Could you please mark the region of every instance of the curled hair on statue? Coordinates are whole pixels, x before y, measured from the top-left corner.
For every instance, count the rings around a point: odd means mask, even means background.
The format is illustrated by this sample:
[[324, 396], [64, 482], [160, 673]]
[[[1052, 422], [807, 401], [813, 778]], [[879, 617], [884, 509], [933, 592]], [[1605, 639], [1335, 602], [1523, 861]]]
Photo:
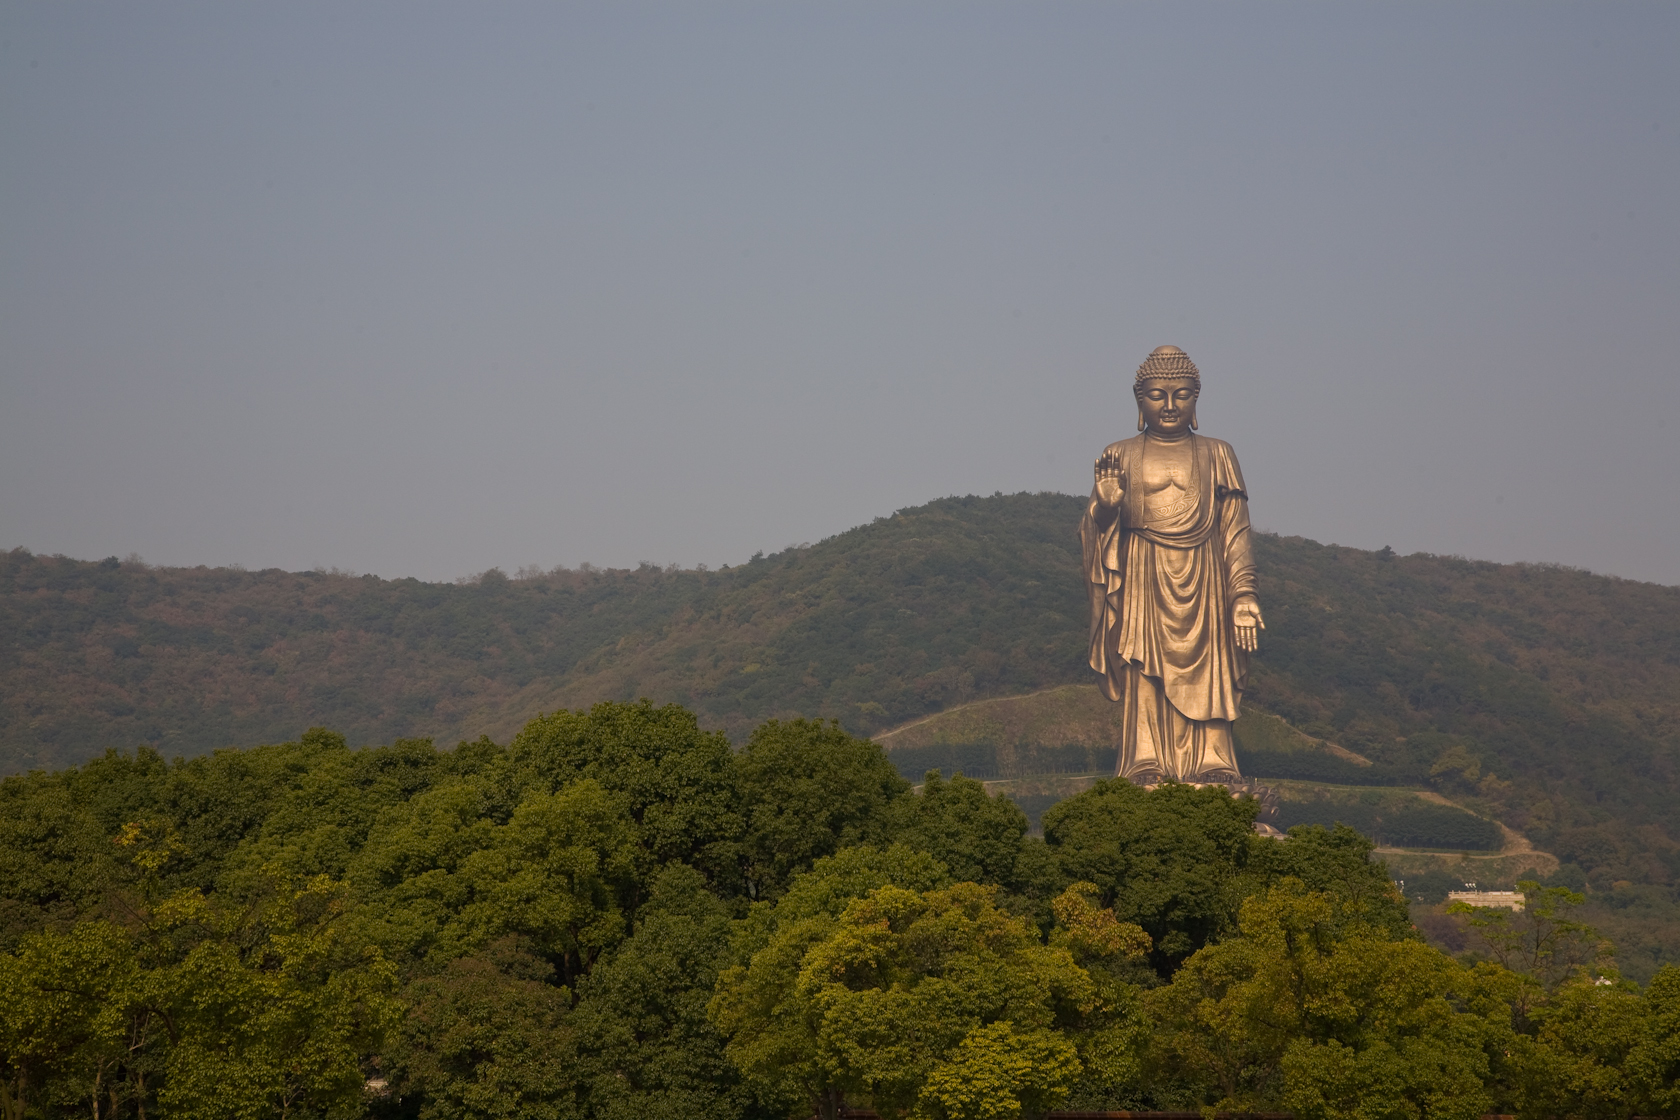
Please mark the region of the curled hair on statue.
[[1200, 384], [1199, 371], [1187, 354], [1178, 347], [1168, 345], [1157, 347], [1139, 367], [1135, 377], [1138, 384], [1155, 379], [1189, 377], [1199, 390]]

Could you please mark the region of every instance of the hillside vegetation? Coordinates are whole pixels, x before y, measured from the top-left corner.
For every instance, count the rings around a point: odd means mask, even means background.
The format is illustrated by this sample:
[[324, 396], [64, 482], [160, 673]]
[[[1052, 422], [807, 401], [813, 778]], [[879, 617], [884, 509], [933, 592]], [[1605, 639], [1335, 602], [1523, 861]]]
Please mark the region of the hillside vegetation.
[[[151, 568], [112, 560], [84, 562], [13, 551], [0, 559], [0, 764], [7, 770], [62, 766], [145, 741], [167, 756], [294, 737], [306, 725], [334, 726], [355, 743], [508, 737], [534, 713], [640, 696], [682, 703], [739, 743], [758, 720], [798, 715], [832, 717], [853, 733], [873, 734], [967, 702], [1084, 682], [1085, 606], [1074, 533], [1081, 501], [1063, 494], [952, 498], [905, 510], [824, 541], [723, 570], [564, 570], [515, 580], [493, 571], [469, 584], [434, 584], [327, 573]], [[1361, 784], [1427, 784], [1531, 837], [1607, 891], [1617, 883], [1666, 887], [1680, 870], [1680, 590], [1553, 567], [1364, 551], [1260, 534], [1255, 545], [1268, 628], [1252, 681], [1252, 701], [1307, 736], [1364, 757]]]

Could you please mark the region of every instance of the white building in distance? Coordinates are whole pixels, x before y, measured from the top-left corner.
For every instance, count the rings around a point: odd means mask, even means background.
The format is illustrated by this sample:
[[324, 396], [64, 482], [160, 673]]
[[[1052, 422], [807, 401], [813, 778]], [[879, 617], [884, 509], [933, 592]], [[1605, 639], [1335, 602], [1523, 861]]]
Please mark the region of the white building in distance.
[[1466, 891], [1449, 891], [1447, 897], [1449, 902], [1463, 902], [1473, 907], [1504, 908], [1519, 912], [1525, 910], [1525, 898], [1521, 892], [1511, 891]]

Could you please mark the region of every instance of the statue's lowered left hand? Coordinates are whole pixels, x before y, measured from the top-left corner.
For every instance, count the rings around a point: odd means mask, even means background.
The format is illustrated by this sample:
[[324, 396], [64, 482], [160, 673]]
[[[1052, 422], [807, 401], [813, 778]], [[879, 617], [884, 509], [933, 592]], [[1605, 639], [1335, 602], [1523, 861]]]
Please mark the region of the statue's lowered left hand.
[[1246, 652], [1252, 653], [1258, 649], [1258, 633], [1266, 627], [1256, 598], [1250, 595], [1243, 595], [1233, 603], [1232, 616], [1236, 639], [1238, 647]]

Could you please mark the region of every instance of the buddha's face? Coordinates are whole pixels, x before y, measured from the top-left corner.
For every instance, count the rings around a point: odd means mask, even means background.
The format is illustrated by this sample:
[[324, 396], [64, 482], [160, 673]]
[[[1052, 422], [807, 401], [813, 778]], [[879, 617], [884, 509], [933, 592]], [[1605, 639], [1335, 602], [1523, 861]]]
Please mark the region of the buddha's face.
[[1178, 436], [1188, 431], [1199, 391], [1194, 381], [1188, 378], [1150, 379], [1137, 388], [1137, 399], [1145, 425], [1151, 431], [1162, 436]]

